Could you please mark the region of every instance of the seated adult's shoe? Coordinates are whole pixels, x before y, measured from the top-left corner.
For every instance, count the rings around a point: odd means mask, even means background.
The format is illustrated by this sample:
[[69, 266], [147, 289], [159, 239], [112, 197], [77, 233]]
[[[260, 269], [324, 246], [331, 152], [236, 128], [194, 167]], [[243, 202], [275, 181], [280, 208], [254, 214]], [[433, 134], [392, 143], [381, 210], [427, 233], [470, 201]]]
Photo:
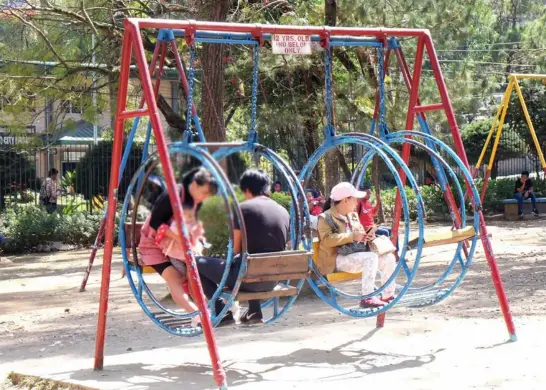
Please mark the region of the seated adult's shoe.
[[539, 216], [539, 212], [538, 209], [533, 209], [533, 212], [532, 212], [534, 216]]
[[241, 324], [248, 325], [258, 326], [264, 324], [263, 316], [261, 312], [257, 312], [251, 313], [248, 310], [241, 316], [240, 320]]
[[222, 319], [218, 325], [219, 327], [223, 326], [227, 326], [234, 325], [236, 322], [231, 312], [228, 312]]

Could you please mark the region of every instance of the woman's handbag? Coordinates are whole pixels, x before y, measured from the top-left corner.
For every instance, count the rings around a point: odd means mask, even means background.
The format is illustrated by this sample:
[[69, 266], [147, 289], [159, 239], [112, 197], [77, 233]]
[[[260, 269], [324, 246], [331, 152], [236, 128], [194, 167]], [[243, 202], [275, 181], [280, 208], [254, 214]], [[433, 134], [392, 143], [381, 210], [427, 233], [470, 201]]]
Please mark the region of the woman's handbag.
[[[369, 252], [370, 249], [367, 243], [363, 242], [354, 242], [350, 244], [346, 244], [336, 247], [337, 253], [339, 255], [346, 256], [354, 253], [363, 252]], [[331, 228], [334, 233], [339, 233], [339, 228], [334, 221], [330, 214], [325, 214], [325, 219], [328, 224]]]
[[370, 250], [380, 256], [397, 251], [395, 246], [388, 237], [384, 236], [377, 236], [370, 244]]

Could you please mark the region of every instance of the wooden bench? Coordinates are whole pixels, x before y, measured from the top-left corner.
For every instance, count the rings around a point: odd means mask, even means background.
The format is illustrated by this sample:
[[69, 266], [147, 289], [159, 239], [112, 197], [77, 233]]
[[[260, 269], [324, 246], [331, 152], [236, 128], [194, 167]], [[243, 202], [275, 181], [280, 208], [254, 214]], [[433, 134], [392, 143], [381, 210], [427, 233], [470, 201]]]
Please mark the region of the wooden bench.
[[[304, 250], [299, 250], [295, 251], [289, 251], [253, 254], [247, 255], [247, 270], [243, 278], [242, 282], [247, 283], [271, 281], [299, 280], [304, 279], [308, 276], [309, 272], [308, 260], [312, 253]], [[280, 282], [273, 290], [264, 292], [246, 292], [240, 291], [237, 296], [237, 300], [242, 301], [268, 299], [274, 297], [278, 297], [293, 296], [298, 294], [298, 288], [281, 283]], [[130, 263], [134, 264], [133, 259], [131, 236], [132, 223], [125, 223], [127, 254]], [[139, 243], [143, 223], [135, 223], [135, 246]], [[151, 266], [142, 266], [142, 273], [154, 273], [155, 271]], [[123, 270], [122, 278], [125, 275]]]
[[[469, 226], [464, 228], [444, 232], [429, 234], [425, 234], [423, 242], [423, 248], [451, 244], [455, 244], [469, 239], [477, 235], [473, 226]], [[411, 249], [417, 246], [419, 236], [409, 240], [408, 245]]]
[[[518, 212], [518, 208], [517, 201], [515, 198], [503, 200], [504, 210], [504, 218], [507, 220], [515, 220], [519, 219]], [[546, 213], [546, 198], [540, 197], [542, 198], [536, 198], [537, 206], [539, 213]], [[531, 214], [532, 210], [532, 205], [530, 199], [526, 199], [524, 202], [524, 214]]]
[[[289, 251], [253, 254], [247, 255], [247, 269], [245, 274], [242, 279], [242, 283], [252, 283], [270, 281], [301, 280], [306, 278], [309, 274], [309, 257], [313, 253], [304, 250]], [[282, 283], [278, 283], [273, 290], [264, 292], [247, 292], [239, 291], [236, 298], [238, 301], [259, 300], [269, 299], [275, 297], [281, 297], [294, 296], [298, 294], [298, 288]]]

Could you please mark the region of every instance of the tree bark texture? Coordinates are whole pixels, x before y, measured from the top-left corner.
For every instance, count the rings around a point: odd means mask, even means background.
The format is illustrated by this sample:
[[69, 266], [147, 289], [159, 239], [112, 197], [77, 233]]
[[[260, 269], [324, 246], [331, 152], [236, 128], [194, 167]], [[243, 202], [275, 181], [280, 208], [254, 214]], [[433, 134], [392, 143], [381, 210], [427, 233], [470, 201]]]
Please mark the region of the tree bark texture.
[[[203, 75], [201, 97], [201, 113], [202, 125], [206, 139], [211, 142], [222, 142], [226, 140], [226, 134], [224, 122], [223, 103], [224, 105], [224, 65], [223, 61], [225, 45], [221, 44], [203, 44], [203, 48], [199, 54]], [[230, 0], [200, 0], [196, 1], [199, 12], [199, 18], [202, 20], [222, 22], [226, 20], [230, 4]]]
[[[326, 153], [324, 157], [325, 175], [325, 194], [328, 195], [333, 186], [339, 183], [339, 169], [340, 163], [339, 155], [341, 154], [337, 149], [332, 149]], [[329, 26], [336, 26], [337, 20], [337, 0], [325, 0], [325, 24]]]

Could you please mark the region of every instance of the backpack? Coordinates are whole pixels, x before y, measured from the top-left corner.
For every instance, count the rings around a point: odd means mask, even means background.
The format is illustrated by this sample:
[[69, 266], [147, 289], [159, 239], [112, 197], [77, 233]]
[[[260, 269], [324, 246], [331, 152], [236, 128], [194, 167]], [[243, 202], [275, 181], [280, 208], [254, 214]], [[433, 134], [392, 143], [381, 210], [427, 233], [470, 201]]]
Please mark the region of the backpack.
[[46, 184], [48, 179], [45, 179], [42, 184], [40, 190], [39, 196], [40, 204], [44, 205], [48, 205], [49, 203], [49, 197], [47, 197]]

